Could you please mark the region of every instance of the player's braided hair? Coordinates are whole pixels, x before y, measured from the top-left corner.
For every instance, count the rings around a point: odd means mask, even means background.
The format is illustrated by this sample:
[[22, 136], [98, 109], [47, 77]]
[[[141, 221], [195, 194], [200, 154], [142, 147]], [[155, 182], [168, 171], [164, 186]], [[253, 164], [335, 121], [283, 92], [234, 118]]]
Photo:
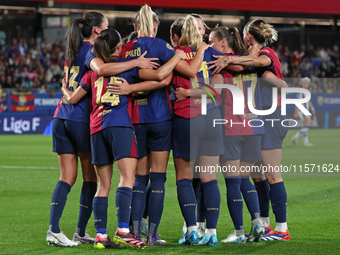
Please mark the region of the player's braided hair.
[[160, 24], [158, 17], [155, 12], [152, 11], [151, 7], [146, 4], [145, 5], [141, 7], [140, 11], [136, 14], [133, 20], [133, 22], [136, 26], [137, 31], [141, 32], [146, 36], [150, 37], [154, 37], [154, 24]]
[[70, 67], [72, 66], [77, 57], [77, 55], [82, 46], [84, 38], [89, 38], [92, 34], [93, 27], [102, 25], [104, 19], [104, 15], [100, 13], [96, 12], [89, 12], [84, 15], [84, 18], [74, 19], [69, 26], [66, 35], [67, 43], [65, 51], [65, 57], [67, 65]]
[[277, 32], [272, 25], [271, 25], [267, 23], [261, 19], [256, 19], [247, 23], [245, 27], [245, 31], [246, 33], [250, 33], [258, 43], [266, 45], [275, 41], [277, 41], [278, 37], [278, 33]]
[[111, 56], [115, 51], [120, 41], [121, 43], [121, 36], [117, 30], [113, 29], [107, 29], [102, 31], [101, 31], [93, 46], [94, 52], [98, 58], [102, 59], [105, 63], [111, 62]]
[[214, 37], [215, 36], [220, 42], [224, 38], [227, 42], [228, 46], [232, 49], [234, 53], [243, 54], [245, 54], [247, 50], [245, 46], [238, 30], [236, 27], [230, 28], [228, 28], [224, 26], [220, 27], [215, 28], [212, 32]]
[[195, 50], [197, 50], [198, 49], [202, 42], [202, 38], [199, 33], [196, 20], [191, 15], [187, 15], [184, 21], [183, 26], [181, 30], [181, 35], [182, 35], [179, 41], [179, 46], [188, 46]]

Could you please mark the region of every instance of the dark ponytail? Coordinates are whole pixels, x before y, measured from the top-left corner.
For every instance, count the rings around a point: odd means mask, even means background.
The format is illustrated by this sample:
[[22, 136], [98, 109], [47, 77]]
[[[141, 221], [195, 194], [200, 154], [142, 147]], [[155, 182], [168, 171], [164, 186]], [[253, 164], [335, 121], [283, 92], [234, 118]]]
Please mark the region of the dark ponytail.
[[68, 28], [66, 35], [67, 44], [65, 50], [65, 59], [68, 67], [71, 68], [73, 64], [77, 57], [77, 55], [82, 46], [83, 42], [83, 37], [81, 33], [80, 27], [81, 21], [83, 19], [76, 19], [71, 22], [71, 23]]
[[247, 49], [243, 41], [237, 28], [235, 27], [227, 29], [229, 32], [232, 37], [231, 36], [230, 42], [228, 41], [229, 46], [232, 48], [235, 53], [241, 54], [245, 54], [247, 51]]
[[93, 49], [94, 49], [94, 52], [98, 58], [102, 59], [105, 63], [111, 62], [111, 55], [115, 52], [117, 45], [122, 41], [121, 36], [117, 30], [113, 29], [108, 29], [101, 31], [98, 37], [95, 41]]
[[216, 38], [220, 41], [224, 38], [227, 42], [228, 46], [232, 49], [234, 53], [241, 54], [245, 54], [247, 50], [245, 45], [244, 44], [239, 32], [237, 28], [228, 28], [224, 26], [223, 27], [219, 27], [215, 28], [212, 32]]
[[101, 13], [95, 12], [89, 12], [84, 15], [84, 18], [74, 19], [69, 26], [67, 31], [66, 36], [67, 43], [65, 51], [65, 57], [68, 67], [71, 67], [76, 59], [78, 53], [82, 46], [84, 38], [88, 38], [92, 35], [92, 31], [94, 26], [99, 26], [103, 23], [104, 17]]

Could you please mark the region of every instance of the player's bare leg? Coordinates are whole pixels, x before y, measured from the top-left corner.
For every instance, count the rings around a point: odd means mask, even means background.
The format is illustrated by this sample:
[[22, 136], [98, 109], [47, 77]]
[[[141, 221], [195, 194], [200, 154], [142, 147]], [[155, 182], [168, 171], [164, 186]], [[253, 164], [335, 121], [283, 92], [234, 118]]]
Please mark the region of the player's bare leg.
[[60, 170], [60, 180], [67, 183], [72, 187], [76, 181], [77, 177], [78, 167], [78, 159], [77, 155], [73, 154], [66, 153], [64, 154], [58, 154], [58, 158]]

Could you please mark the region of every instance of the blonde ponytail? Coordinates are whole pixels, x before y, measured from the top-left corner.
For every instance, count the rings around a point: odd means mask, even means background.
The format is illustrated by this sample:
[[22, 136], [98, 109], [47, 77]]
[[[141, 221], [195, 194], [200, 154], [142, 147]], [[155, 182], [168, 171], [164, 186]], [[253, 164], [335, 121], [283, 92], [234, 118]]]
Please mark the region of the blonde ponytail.
[[151, 7], [146, 4], [145, 5], [141, 7], [140, 11], [136, 14], [134, 19], [133, 22], [136, 26], [137, 31], [142, 33], [145, 35], [143, 36], [153, 37], [154, 29], [154, 24], [159, 24], [159, 21], [157, 15], [152, 11]]
[[190, 15], [189, 15], [185, 17], [184, 23], [181, 32], [181, 37], [179, 41], [179, 46], [188, 46], [196, 50], [198, 49], [202, 42], [202, 38], [199, 33], [198, 27], [195, 18]]
[[271, 41], [269, 42], [277, 41], [278, 37], [277, 31], [273, 28], [273, 26], [267, 23], [261, 23], [260, 28], [260, 32], [261, 36], [262, 36], [267, 39]]

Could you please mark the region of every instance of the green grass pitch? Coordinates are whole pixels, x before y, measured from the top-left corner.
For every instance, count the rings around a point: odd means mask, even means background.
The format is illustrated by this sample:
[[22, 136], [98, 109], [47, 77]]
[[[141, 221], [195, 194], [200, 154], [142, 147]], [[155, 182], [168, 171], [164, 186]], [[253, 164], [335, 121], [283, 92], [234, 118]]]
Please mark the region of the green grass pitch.
[[[284, 142], [282, 164], [286, 166], [296, 165], [296, 171], [285, 175], [285, 183], [288, 195], [288, 224], [292, 240], [284, 242], [280, 241], [269, 242], [249, 243], [240, 245], [219, 243], [218, 247], [180, 246], [176, 243], [181, 237], [181, 229], [183, 221], [177, 200], [174, 166], [171, 158], [168, 167], [166, 190], [165, 205], [159, 232], [167, 242], [165, 246], [150, 247], [143, 250], [138, 250], [128, 247], [124, 247], [114, 250], [96, 250], [90, 245], [68, 248], [48, 246], [45, 241], [49, 220], [49, 214], [51, 195], [59, 177], [57, 154], [52, 153], [52, 140], [51, 136], [33, 135], [11, 136], [0, 136], [0, 254], [180, 254], [327, 254], [339, 254], [340, 250], [339, 240], [340, 234], [339, 222], [340, 202], [340, 172], [322, 173], [322, 165], [326, 164], [325, 170], [340, 164], [340, 130], [324, 130], [318, 129], [309, 131], [310, 141], [315, 147], [303, 147], [301, 139], [296, 146], [292, 145], [290, 139], [296, 130], [290, 130]], [[78, 204], [82, 181], [80, 170], [78, 180], [70, 192], [64, 212], [60, 222], [61, 229], [70, 239], [75, 231], [78, 217]], [[226, 237], [233, 228], [227, 209], [226, 196], [226, 190], [223, 179], [219, 178], [222, 201], [220, 215], [217, 230], [219, 240]], [[118, 173], [115, 169], [109, 201], [108, 220], [108, 234], [112, 237], [117, 226], [114, 196], [118, 181]], [[244, 222], [246, 231], [250, 231], [250, 217], [244, 205]], [[300, 172], [300, 164], [303, 170], [306, 164], [316, 164], [313, 173]], [[92, 216], [88, 225], [88, 232], [94, 237], [95, 231]], [[275, 226], [274, 216], [271, 212], [271, 226]], [[319, 164], [321, 172], [317, 173]]]

